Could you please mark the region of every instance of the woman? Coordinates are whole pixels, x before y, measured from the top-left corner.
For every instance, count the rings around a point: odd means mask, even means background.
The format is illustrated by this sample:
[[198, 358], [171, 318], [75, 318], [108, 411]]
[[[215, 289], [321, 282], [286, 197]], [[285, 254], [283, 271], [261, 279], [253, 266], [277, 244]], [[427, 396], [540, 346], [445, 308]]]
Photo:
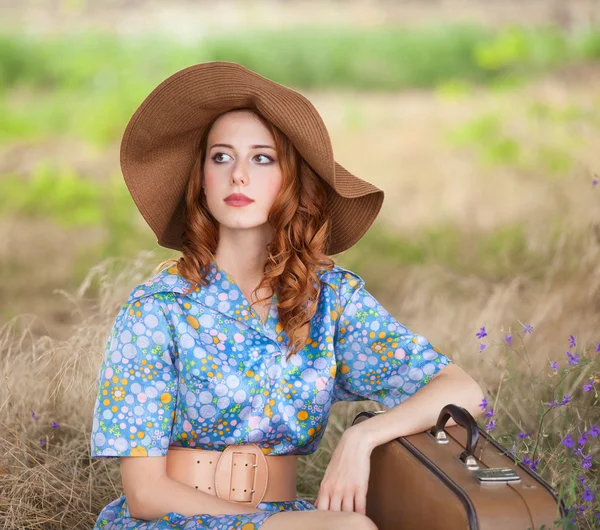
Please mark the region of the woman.
[[[328, 256], [346, 250], [361, 238], [380, 211], [384, 192], [351, 174], [334, 161], [327, 131], [315, 108], [302, 95], [232, 62], [211, 62], [189, 67], [164, 80], [145, 100], [129, 122], [121, 148], [121, 165], [134, 201], [164, 247], [182, 251], [179, 260], [168, 260], [152, 279], [135, 287], [116, 317], [99, 374], [91, 440], [92, 457], [120, 458], [124, 494], [101, 510], [95, 528], [211, 528], [215, 529], [376, 528], [364, 512], [371, 449], [396, 437], [422, 431], [434, 424], [440, 409], [450, 401], [477, 415], [482, 395], [479, 385], [423, 337], [410, 331], [390, 315], [365, 288], [361, 276], [336, 265]], [[298, 456], [315, 452], [325, 430], [331, 405], [336, 401], [377, 400], [390, 410], [345, 430], [327, 468], [314, 505], [295, 496], [295, 472]]]

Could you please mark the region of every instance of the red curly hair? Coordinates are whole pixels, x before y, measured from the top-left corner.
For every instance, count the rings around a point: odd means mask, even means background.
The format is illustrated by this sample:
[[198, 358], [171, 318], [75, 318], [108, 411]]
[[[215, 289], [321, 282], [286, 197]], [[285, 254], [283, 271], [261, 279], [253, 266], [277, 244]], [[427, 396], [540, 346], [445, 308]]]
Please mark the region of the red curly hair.
[[[275, 235], [273, 241], [267, 245], [268, 258], [264, 267], [263, 278], [253, 293], [264, 287], [270, 287], [271, 293], [268, 297], [255, 301], [251, 305], [268, 300], [277, 291], [279, 320], [289, 339], [288, 359], [309, 343], [310, 322], [316, 311], [321, 287], [318, 276], [320, 272], [331, 270], [336, 263], [325, 254], [328, 240], [328, 194], [332, 192], [328, 185], [311, 170], [287, 136], [260, 114], [256, 109], [247, 107], [268, 129], [273, 136], [283, 178], [282, 187], [268, 215], [268, 221], [274, 229]], [[208, 286], [206, 277], [215, 254], [219, 240], [219, 224], [209, 211], [202, 189], [203, 173], [208, 135], [218, 115], [205, 129], [199, 143], [199, 153], [192, 169], [186, 190], [182, 257], [178, 259], [165, 260], [156, 267], [157, 273], [166, 265], [176, 264], [179, 274], [192, 284], [186, 295], [201, 285]]]

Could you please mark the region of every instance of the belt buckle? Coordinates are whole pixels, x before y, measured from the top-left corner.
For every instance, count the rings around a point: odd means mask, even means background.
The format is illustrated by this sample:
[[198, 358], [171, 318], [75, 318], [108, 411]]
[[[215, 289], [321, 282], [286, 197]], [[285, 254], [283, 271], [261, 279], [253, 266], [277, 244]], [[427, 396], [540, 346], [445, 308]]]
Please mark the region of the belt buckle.
[[220, 456], [215, 469], [215, 492], [217, 496], [225, 500], [246, 504], [255, 507], [260, 503], [266, 492], [268, 476], [268, 468], [265, 455], [257, 444], [251, 443], [240, 445], [228, 445]]

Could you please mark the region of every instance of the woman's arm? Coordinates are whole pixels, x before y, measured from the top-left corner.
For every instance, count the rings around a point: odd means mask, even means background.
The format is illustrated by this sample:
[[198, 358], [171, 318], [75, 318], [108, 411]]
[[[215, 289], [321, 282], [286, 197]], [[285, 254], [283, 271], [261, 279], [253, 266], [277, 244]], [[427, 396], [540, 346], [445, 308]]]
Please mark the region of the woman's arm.
[[[475, 380], [455, 364], [450, 364], [433, 376], [431, 380], [405, 401], [369, 419], [352, 426], [345, 431], [344, 435], [361, 440], [361, 445], [370, 450], [398, 437], [425, 431], [436, 423], [441, 409], [449, 403], [455, 404], [464, 408], [475, 417], [479, 416], [482, 412], [478, 406], [484, 396], [480, 387]], [[450, 426], [457, 424], [450, 418], [445, 425]]]
[[242, 513], [256, 513], [265, 511], [244, 504], [228, 501], [178, 482], [169, 478], [166, 473], [166, 456], [160, 457], [136, 457], [120, 457], [120, 467], [124, 491], [131, 515], [136, 518], [147, 520], [153, 520], [161, 518], [169, 512], [176, 512], [186, 516], [192, 516], [198, 514], [208, 514], [212, 515]]

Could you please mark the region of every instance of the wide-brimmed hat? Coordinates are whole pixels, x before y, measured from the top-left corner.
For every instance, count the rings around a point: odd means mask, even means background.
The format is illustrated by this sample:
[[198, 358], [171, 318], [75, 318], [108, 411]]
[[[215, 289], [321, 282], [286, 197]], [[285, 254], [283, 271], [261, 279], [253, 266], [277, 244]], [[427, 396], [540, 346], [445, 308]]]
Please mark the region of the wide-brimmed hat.
[[163, 247], [181, 251], [184, 221], [185, 191], [192, 167], [198, 156], [200, 139], [204, 130], [216, 116], [233, 109], [251, 107], [282, 131], [293, 144], [307, 164], [307, 171], [312, 171], [328, 185], [328, 211], [330, 218], [329, 246], [324, 252], [328, 255], [337, 254], [353, 246], [368, 230], [380, 211], [385, 193], [372, 184], [352, 174], [334, 160], [330, 138], [323, 120], [311, 102], [297, 91], [264, 77], [240, 64], [224, 61], [214, 61], [189, 66], [173, 74], [160, 83], [144, 100], [133, 114], [127, 125], [121, 142], [120, 161], [124, 179], [138, 209], [157, 237], [157, 243]]

